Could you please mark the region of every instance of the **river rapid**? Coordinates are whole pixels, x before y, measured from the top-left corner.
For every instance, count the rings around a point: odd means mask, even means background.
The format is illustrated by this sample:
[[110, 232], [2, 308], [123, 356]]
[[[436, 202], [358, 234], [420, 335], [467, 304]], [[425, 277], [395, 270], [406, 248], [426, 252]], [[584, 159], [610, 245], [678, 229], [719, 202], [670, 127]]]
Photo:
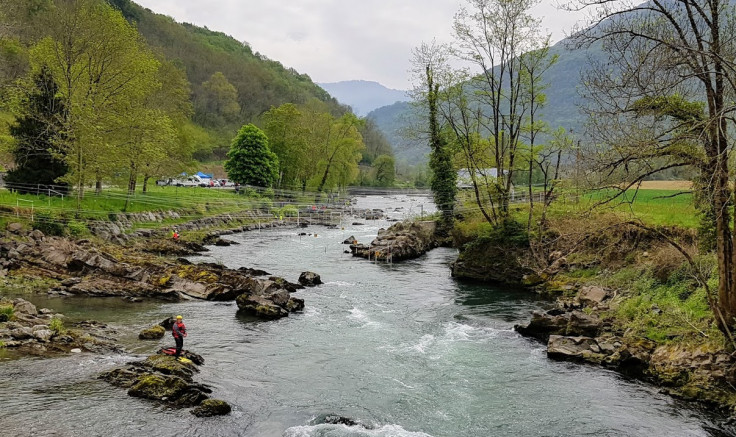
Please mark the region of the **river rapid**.
[[[241, 245], [218, 247], [192, 261], [220, 262], [231, 268], [244, 266], [263, 269], [292, 281], [305, 269], [319, 273], [326, 284], [296, 293], [306, 304], [305, 311], [277, 321], [264, 322], [236, 314], [236, 304], [193, 301], [181, 303], [130, 303], [117, 299], [31, 297], [35, 304], [62, 312], [71, 319], [96, 319], [115, 327], [128, 354], [104, 356], [82, 354], [52, 359], [14, 358], [6, 352], [0, 358], [0, 434], [10, 436], [367, 436], [707, 436], [732, 435], [717, 416], [659, 393], [655, 388], [598, 368], [548, 360], [543, 344], [519, 336], [511, 327], [529, 319], [531, 311], [544, 305], [534, 294], [521, 290], [458, 282], [450, 277], [449, 265], [457, 256], [455, 249], [436, 249], [419, 259], [398, 264], [379, 264], [345, 255], [342, 241], [351, 235], [367, 244], [387, 222], [345, 218], [341, 227], [280, 228], [227, 236]], [[145, 343], [135, 339], [139, 330], [175, 314], [183, 314], [189, 333], [184, 347], [206, 357], [197, 379], [213, 387], [213, 396], [234, 406], [231, 415], [217, 418], [196, 418], [189, 413], [128, 396], [125, 391], [95, 379], [99, 373], [174, 343], [169, 335], [159, 342]], [[356, 206], [383, 207], [396, 219], [432, 210], [425, 199], [397, 195], [391, 198], [360, 198]], [[366, 426], [348, 426], [322, 423], [326, 415], [346, 416]]]

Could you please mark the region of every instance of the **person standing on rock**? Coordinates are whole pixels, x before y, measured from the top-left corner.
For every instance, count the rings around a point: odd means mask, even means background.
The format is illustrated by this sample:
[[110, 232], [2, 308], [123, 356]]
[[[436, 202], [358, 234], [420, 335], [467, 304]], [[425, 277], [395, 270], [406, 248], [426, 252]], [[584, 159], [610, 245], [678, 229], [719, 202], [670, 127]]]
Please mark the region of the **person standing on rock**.
[[172, 334], [175, 340], [176, 346], [176, 351], [175, 356], [179, 358], [183, 347], [183, 340], [187, 335], [186, 328], [182, 320], [182, 316], [178, 315], [175, 322], [172, 327]]

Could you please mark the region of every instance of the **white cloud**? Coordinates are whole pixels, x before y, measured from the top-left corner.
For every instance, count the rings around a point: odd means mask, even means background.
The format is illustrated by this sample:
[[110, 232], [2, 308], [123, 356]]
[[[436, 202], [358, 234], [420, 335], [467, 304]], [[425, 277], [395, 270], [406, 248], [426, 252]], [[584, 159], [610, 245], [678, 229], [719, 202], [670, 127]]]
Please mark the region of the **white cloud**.
[[[355, 79], [372, 80], [393, 88], [408, 89], [411, 50], [422, 42], [434, 39], [445, 40], [450, 38], [452, 19], [462, 0], [308, 0], [290, 1], [233, 0], [136, 0], [139, 4], [183, 22], [188, 22], [226, 33], [241, 41], [247, 41], [254, 50], [310, 76], [317, 82], [332, 82]], [[536, 7], [534, 12], [539, 16], [546, 16], [543, 26], [549, 29], [556, 41], [575, 23], [575, 16], [569, 13], [558, 11], [550, 0], [546, 0]]]

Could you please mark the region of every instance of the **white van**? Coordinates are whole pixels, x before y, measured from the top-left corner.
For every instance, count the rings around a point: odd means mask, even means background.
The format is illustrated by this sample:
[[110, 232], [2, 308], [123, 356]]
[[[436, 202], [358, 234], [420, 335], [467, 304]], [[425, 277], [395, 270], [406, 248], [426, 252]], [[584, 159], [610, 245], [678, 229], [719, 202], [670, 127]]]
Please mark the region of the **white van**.
[[184, 178], [178, 179], [173, 181], [173, 185], [178, 186], [199, 186], [203, 183], [201, 179], [197, 176], [193, 175], [186, 178]]

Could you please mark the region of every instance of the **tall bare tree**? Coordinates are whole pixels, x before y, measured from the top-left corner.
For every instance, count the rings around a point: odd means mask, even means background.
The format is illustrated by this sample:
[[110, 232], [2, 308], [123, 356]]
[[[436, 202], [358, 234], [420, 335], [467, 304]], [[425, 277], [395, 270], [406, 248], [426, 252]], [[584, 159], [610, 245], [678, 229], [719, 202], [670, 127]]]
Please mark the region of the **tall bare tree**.
[[594, 10], [593, 17], [576, 37], [579, 44], [600, 44], [609, 56], [608, 60], [595, 66], [584, 80], [591, 118], [591, 139], [606, 147], [596, 151], [599, 173], [616, 187], [625, 179], [624, 189], [636, 186], [642, 180], [658, 172], [679, 167], [691, 166], [697, 170], [701, 196], [711, 211], [716, 235], [716, 250], [718, 262], [718, 292], [710, 295], [710, 304], [720, 328], [729, 335], [736, 323], [736, 261], [732, 188], [728, 181], [734, 177], [730, 156], [733, 150], [734, 100], [736, 93], [735, 20], [733, 3], [727, 0], [651, 0], [639, 5], [629, 1], [597, 0], [574, 0], [570, 8]]
[[535, 142], [539, 133], [538, 112], [544, 101], [542, 75], [553, 62], [548, 56], [548, 39], [539, 33], [539, 21], [531, 17], [530, 10], [537, 0], [467, 0], [468, 5], [455, 16], [453, 56], [473, 67], [463, 75], [455, 75], [456, 83], [444, 88], [446, 92], [441, 111], [454, 133], [475, 192], [476, 202], [488, 222], [495, 225], [509, 217], [509, 205], [512, 194], [514, 173], [523, 166], [522, 155], [525, 139]]

